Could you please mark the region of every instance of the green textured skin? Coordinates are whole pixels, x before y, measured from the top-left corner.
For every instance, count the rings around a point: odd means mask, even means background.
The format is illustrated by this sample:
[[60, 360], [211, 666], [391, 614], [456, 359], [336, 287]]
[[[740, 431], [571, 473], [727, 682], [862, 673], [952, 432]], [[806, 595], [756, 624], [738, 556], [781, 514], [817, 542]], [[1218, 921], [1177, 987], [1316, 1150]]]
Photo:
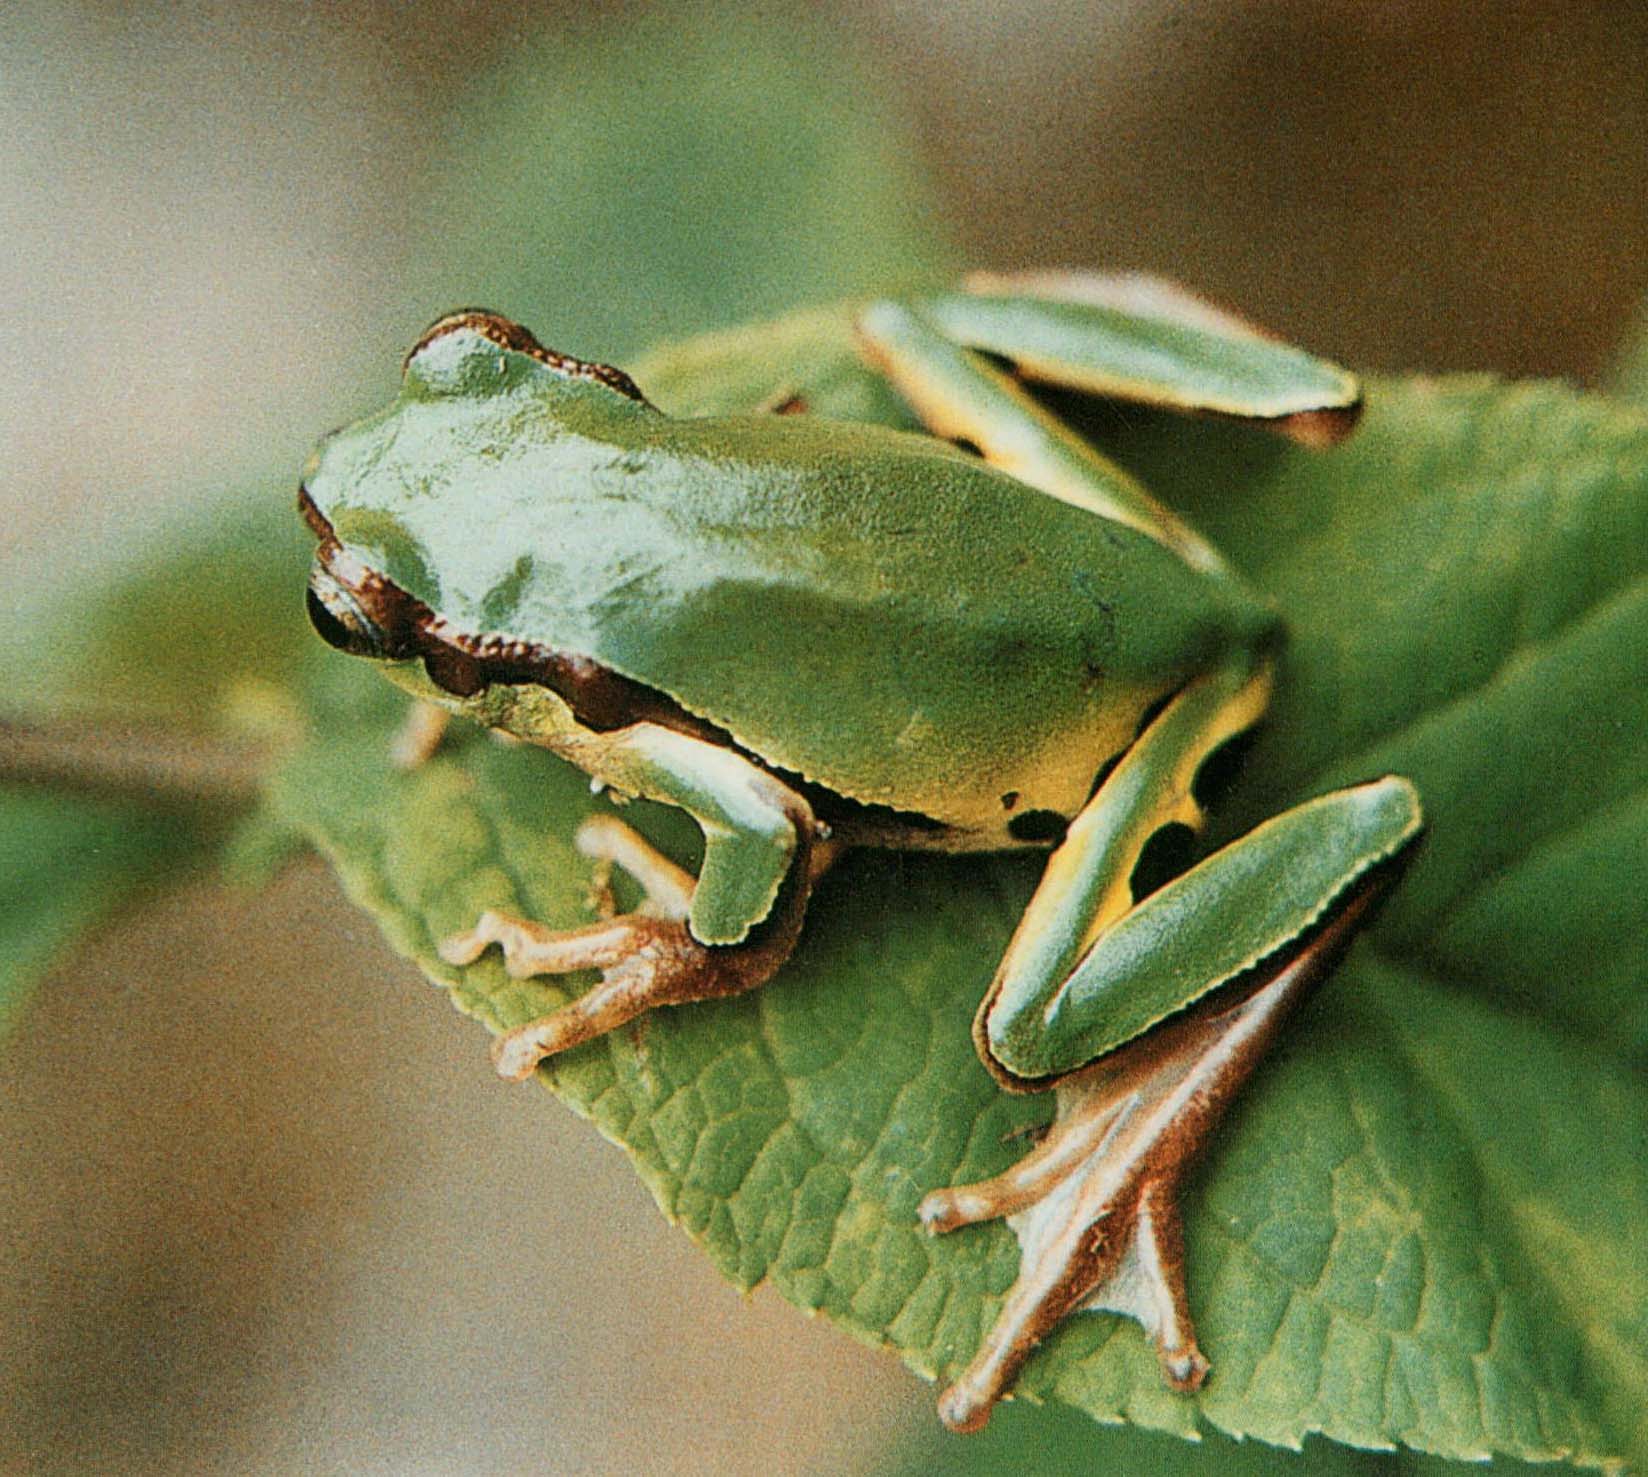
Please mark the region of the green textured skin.
[[346, 548], [467, 634], [498, 633], [580, 654], [665, 692], [767, 761], [852, 798], [921, 813], [1001, 846], [1009, 811], [1075, 812], [1099, 767], [1129, 742], [1149, 705], [1233, 651], [1262, 645], [1276, 626], [1271, 608], [1238, 582], [1197, 573], [1148, 536], [1041, 494], [950, 446], [885, 428], [775, 415], [684, 420], [461, 331], [437, 339], [412, 361], [400, 398], [386, 411], [329, 439], [308, 471], [306, 487]]

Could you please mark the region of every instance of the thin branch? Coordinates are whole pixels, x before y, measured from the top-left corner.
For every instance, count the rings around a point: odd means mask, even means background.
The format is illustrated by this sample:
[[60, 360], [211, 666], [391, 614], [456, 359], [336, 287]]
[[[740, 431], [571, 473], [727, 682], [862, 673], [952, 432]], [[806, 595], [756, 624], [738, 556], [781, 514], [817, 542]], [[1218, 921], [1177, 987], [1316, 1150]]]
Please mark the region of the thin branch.
[[168, 806], [187, 805], [239, 810], [254, 803], [269, 756], [268, 748], [209, 737], [179, 728], [109, 719], [30, 721], [0, 715], [0, 784], [31, 784]]

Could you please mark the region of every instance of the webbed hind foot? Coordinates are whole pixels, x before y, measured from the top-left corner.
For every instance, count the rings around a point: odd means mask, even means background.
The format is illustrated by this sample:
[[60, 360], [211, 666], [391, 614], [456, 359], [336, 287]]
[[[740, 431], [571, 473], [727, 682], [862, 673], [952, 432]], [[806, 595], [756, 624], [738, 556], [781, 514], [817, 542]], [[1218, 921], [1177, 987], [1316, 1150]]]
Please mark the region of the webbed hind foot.
[[1017, 1164], [993, 1179], [932, 1192], [917, 1209], [923, 1225], [935, 1234], [990, 1219], [1007, 1218], [1021, 1244], [1020, 1271], [982, 1345], [939, 1401], [940, 1417], [955, 1430], [981, 1428], [1034, 1349], [1068, 1315], [1083, 1310], [1112, 1311], [1135, 1319], [1153, 1340], [1167, 1384], [1186, 1393], [1200, 1388], [1210, 1369], [1197, 1341], [1186, 1294], [1184, 1241], [1177, 1196], [1186, 1171], [1211, 1138], [1229, 1105], [1299, 1001], [1335, 963], [1385, 880], [1377, 877], [1354, 892], [1303, 947], [1261, 969], [1235, 1004], [1217, 994], [1057, 1085], [1058, 1114], [1047, 1137]]

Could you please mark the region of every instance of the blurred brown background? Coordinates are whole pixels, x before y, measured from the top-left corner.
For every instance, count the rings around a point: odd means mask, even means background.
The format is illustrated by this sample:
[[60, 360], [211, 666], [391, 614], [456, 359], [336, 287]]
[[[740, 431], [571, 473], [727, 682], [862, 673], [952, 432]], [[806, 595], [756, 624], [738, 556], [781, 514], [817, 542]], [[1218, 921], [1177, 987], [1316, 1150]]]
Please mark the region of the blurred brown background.
[[[655, 1212], [619, 1156], [540, 1094], [493, 1081], [479, 1032], [450, 1013], [308, 863], [261, 897], [230, 896], [205, 882], [136, 911], [61, 972], [6, 1052], [0, 1119], [9, 1170], [0, 1189], [1, 1470], [25, 1472], [873, 1471], [931, 1397], [887, 1357], [857, 1347], [761, 1294], [747, 1306]], [[1029, 0], [918, 6], [862, 1], [831, 10], [762, 5], [761, 23], [828, 37], [817, 66], [848, 56], [908, 134], [960, 259], [986, 264], [1076, 263], [1166, 270], [1358, 366], [1599, 376], [1648, 281], [1648, 6], [1557, 1], [1399, 4]], [[417, 327], [397, 276], [398, 243], [441, 226], [419, 215], [433, 161], [486, 73], [530, 41], [618, 33], [656, 7], [438, 3], [336, 6], [14, 3], [0, 15], [0, 280], [11, 352], [0, 359], [0, 441], [6, 448], [0, 590], [102, 564], [166, 508], [209, 501], [213, 488], [300, 463], [316, 433], [386, 392], [397, 354]]]

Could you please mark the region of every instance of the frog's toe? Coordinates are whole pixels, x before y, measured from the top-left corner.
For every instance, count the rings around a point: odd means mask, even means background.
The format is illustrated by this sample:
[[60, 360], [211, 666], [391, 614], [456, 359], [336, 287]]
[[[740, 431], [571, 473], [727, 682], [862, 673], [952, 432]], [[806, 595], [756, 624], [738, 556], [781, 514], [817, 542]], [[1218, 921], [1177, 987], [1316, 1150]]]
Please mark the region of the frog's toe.
[[508, 1081], [523, 1081], [532, 1075], [545, 1054], [529, 1028], [518, 1028], [494, 1039], [491, 1050], [492, 1062], [498, 1075]]
[[982, 1346], [939, 1402], [941, 1418], [955, 1430], [979, 1429], [1035, 1347], [1070, 1314], [1086, 1309], [1118, 1312], [1136, 1319], [1156, 1344], [1165, 1379], [1177, 1390], [1198, 1389], [1210, 1367], [1196, 1344], [1185, 1295], [1183, 1244], [1175, 1188], [1184, 1150], [1169, 1150], [1163, 1163], [1159, 1145], [1147, 1150], [1145, 1164], [1136, 1159], [1153, 1116], [1134, 1093], [1118, 1107], [1113, 1099], [1082, 1100], [1077, 1087], [1075, 1100], [1050, 1139], [1053, 1149], [1034, 1151], [1043, 1160], [1033, 1184], [1015, 1183], [1009, 1176], [929, 1198], [933, 1229], [1006, 1214], [1021, 1244], [1021, 1270]]
[[503, 947], [509, 972], [515, 977], [596, 968], [602, 979], [583, 995], [562, 1008], [501, 1035], [493, 1045], [493, 1058], [500, 1075], [515, 1081], [529, 1076], [540, 1060], [605, 1034], [654, 1006], [679, 1003], [726, 992], [716, 987], [723, 972], [715, 951], [693, 939], [683, 923], [632, 913], [579, 929], [554, 931], [506, 917], [489, 925], [485, 914], [475, 933], [486, 933]]
[[969, 1433], [984, 1428], [1001, 1393], [984, 1383], [965, 1376], [944, 1391], [939, 1401], [938, 1409], [941, 1420], [950, 1429], [959, 1433]]
[[[918, 1214], [934, 1232], [997, 1217], [1007, 1217], [1022, 1246], [1020, 1271], [980, 1349], [940, 1400], [940, 1417], [954, 1429], [966, 1431], [981, 1427], [1032, 1351], [1066, 1316], [1085, 1307], [1111, 1307], [1134, 1315], [1160, 1340], [1164, 1330], [1177, 1348], [1194, 1340], [1177, 1337], [1189, 1324], [1183, 1313], [1182, 1258], [1174, 1255], [1179, 1242], [1170, 1185], [1162, 1185], [1129, 1154], [1117, 1152], [1140, 1116], [1140, 1100], [1123, 1085], [1089, 1075], [1060, 1086], [1061, 1114], [1052, 1132], [1035, 1150], [1000, 1177], [929, 1194]], [[1164, 1242], [1152, 1235], [1152, 1214], [1144, 1207], [1147, 1198], [1157, 1202], [1157, 1219], [1173, 1223]], [[1161, 1328], [1155, 1314], [1163, 1305], [1177, 1315], [1169, 1332]]]
[[917, 1208], [917, 1216], [924, 1230], [933, 1235], [943, 1234], [965, 1226], [1002, 1217], [1013, 1209], [998, 1189], [1000, 1181], [987, 1181], [976, 1184], [934, 1191], [925, 1196]]
[[529, 1076], [540, 1060], [604, 1035], [657, 1006], [683, 1004], [742, 993], [767, 981], [787, 954], [788, 937], [769, 935], [743, 946], [708, 946], [693, 938], [685, 922], [635, 912], [584, 928], [557, 932], [526, 925], [531, 936], [525, 944], [499, 935], [521, 927], [520, 920], [504, 919], [502, 925], [478, 926], [476, 933], [489, 932], [504, 947], [511, 974], [560, 972], [596, 967], [602, 978], [581, 996], [556, 1011], [506, 1032], [494, 1043], [493, 1058], [499, 1074], [515, 1081]]
[[1209, 1363], [1196, 1345], [1192, 1344], [1185, 1348], [1161, 1351], [1161, 1365], [1168, 1382], [1177, 1390], [1188, 1393], [1198, 1390], [1204, 1382], [1210, 1369]]
[[390, 762], [398, 769], [406, 771], [416, 770], [431, 760], [440, 747], [449, 726], [451, 715], [445, 710], [428, 701], [414, 700], [390, 746]]
[[576, 835], [578, 849], [601, 864], [620, 866], [640, 883], [645, 897], [638, 909], [577, 928], [557, 930], [507, 914], [486, 911], [468, 932], [451, 936], [438, 946], [442, 958], [455, 965], [471, 964], [494, 943], [501, 948], [508, 973], [515, 978], [598, 969], [602, 978], [585, 993], [560, 1009], [499, 1036], [492, 1053], [499, 1074], [516, 1081], [529, 1076], [540, 1061], [611, 1031], [657, 1006], [684, 1004], [743, 993], [766, 983], [784, 962], [796, 942], [813, 876], [832, 853], [817, 845], [782, 893], [777, 908], [738, 944], [709, 944], [695, 937], [688, 922], [696, 881], [618, 819], [599, 815], [585, 822]]
[[446, 963], [461, 967], [472, 963], [481, 956], [490, 941], [482, 936], [481, 928], [448, 936], [437, 941], [436, 948], [439, 957]]
[[614, 929], [629, 933], [629, 951], [615, 961], [599, 964], [593, 957], [586, 962], [602, 969], [602, 978], [584, 994], [558, 1010], [501, 1034], [493, 1043], [492, 1058], [499, 1075], [509, 1080], [522, 1080], [531, 1075], [540, 1061], [606, 1034], [657, 1005], [681, 1003], [718, 992], [709, 987], [717, 973], [705, 947], [692, 940], [685, 927], [630, 915], [613, 920]]
[[437, 941], [436, 950], [442, 960], [455, 966], [466, 966], [476, 961], [494, 943], [503, 943], [504, 931], [513, 920], [489, 910], [479, 916], [473, 929], [447, 936]]
[[958, 1194], [942, 1190], [928, 1193], [917, 1206], [917, 1217], [924, 1230], [932, 1234], [941, 1234], [977, 1220], [989, 1218], [988, 1214], [967, 1216], [960, 1206]]
[[471, 930], [442, 939], [436, 950], [447, 963], [462, 966], [475, 962], [492, 944], [498, 945], [504, 957], [506, 969], [513, 979], [565, 973], [585, 968], [603, 968], [619, 961], [633, 948], [633, 931], [622, 917], [572, 929], [555, 929], [511, 915], [490, 910], [482, 913]]
[[696, 884], [694, 877], [652, 846], [644, 837], [615, 816], [600, 812], [587, 818], [578, 828], [574, 841], [580, 853], [599, 863], [619, 866], [641, 885], [645, 899], [639, 911], [656, 917], [684, 920], [689, 913]]

